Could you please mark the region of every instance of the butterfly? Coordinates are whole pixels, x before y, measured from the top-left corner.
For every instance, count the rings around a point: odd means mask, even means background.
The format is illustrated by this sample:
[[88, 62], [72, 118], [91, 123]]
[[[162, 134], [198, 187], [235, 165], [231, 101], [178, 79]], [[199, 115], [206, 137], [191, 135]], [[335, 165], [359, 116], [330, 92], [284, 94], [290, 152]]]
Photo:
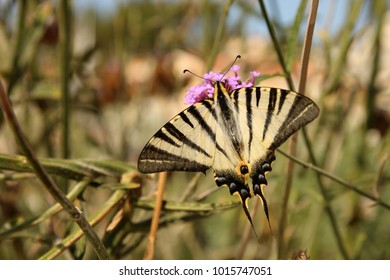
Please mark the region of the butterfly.
[[[275, 150], [299, 129], [314, 120], [319, 115], [319, 109], [313, 101], [304, 95], [288, 90], [270, 87], [246, 87], [228, 90], [225, 83], [221, 81], [212, 81], [213, 89], [212, 96], [199, 101], [184, 110], [174, 117], [155, 133], [143, 149], [138, 159], [138, 170], [143, 173], [151, 173], [169, 171], [205, 172], [209, 169], [213, 168], [215, 182], [218, 187], [227, 186], [231, 194], [238, 196], [248, 219], [253, 227], [253, 223], [248, 210], [248, 201], [253, 195], [259, 197], [263, 205], [265, 214], [269, 223], [268, 205], [264, 193], [264, 188], [267, 184], [266, 174], [272, 170], [271, 164], [275, 159]], [[251, 180], [252, 188], [248, 188]]]

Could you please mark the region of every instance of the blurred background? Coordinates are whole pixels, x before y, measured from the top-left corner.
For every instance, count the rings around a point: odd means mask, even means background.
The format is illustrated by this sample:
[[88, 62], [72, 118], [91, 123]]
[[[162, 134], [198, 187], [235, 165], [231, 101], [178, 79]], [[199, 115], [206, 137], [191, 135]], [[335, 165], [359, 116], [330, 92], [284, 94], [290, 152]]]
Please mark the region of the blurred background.
[[[0, 0], [0, 71], [19, 121], [36, 154], [66, 193], [79, 186], [85, 177], [90, 179], [73, 200], [88, 218], [102, 214], [94, 227], [114, 259], [143, 259], [146, 248], [158, 175], [139, 175], [135, 167], [140, 151], [154, 133], [171, 118], [186, 107], [183, 98], [187, 88], [201, 82], [198, 78], [182, 71], [186, 68], [199, 75], [209, 71], [225, 71], [239, 53], [242, 58], [237, 62], [241, 67], [240, 73], [244, 81], [252, 70], [262, 73], [259, 85], [290, 88], [285, 76], [291, 75], [294, 86], [298, 88], [302, 48], [311, 1], [263, 1], [286, 66], [283, 70], [260, 6], [261, 1], [240, 0], [232, 1], [108, 1], [25, 1]], [[265, 191], [270, 210], [271, 233], [264, 215], [255, 198], [249, 202], [250, 209], [258, 209], [253, 219], [260, 245], [235, 197], [231, 197], [227, 189], [217, 189], [210, 169], [206, 175], [178, 172], [169, 174], [164, 197], [167, 209], [162, 210], [155, 251], [155, 259], [293, 259], [302, 252], [312, 259], [390, 259], [390, 162], [390, 70], [387, 66], [390, 62], [390, 3], [385, 0], [372, 1], [352, 0], [348, 1], [322, 0], [319, 5], [305, 92], [321, 109], [320, 116], [306, 128], [318, 167], [329, 172], [327, 178], [296, 163], [289, 201], [284, 202], [288, 158], [278, 152]], [[5, 119], [0, 115], [0, 259], [36, 259], [53, 250], [55, 245], [68, 237], [76, 227], [69, 216], [62, 211], [46, 212], [56, 203], [18, 156], [21, 152]], [[58, 259], [92, 259], [97, 257], [85, 239], [69, 241], [67, 250], [51, 256]], [[296, 158], [312, 164], [306, 143], [299, 131]], [[119, 188], [127, 171], [133, 176], [133, 185]], [[120, 191], [123, 199], [111, 200]], [[286, 143], [280, 150], [289, 151]]]

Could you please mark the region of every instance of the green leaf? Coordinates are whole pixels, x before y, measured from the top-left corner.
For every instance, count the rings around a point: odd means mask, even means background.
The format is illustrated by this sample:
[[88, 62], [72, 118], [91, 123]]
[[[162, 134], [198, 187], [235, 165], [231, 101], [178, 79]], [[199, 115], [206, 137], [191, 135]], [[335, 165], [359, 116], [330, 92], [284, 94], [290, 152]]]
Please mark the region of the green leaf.
[[[235, 207], [241, 205], [239, 202], [215, 203], [188, 202], [187, 202], [164, 201], [162, 210], [171, 211], [176, 211], [199, 212], [203, 212], [219, 210], [223, 210]], [[154, 209], [155, 205], [155, 200], [137, 200], [134, 202], [134, 206], [141, 208], [150, 210]]]
[[[85, 178], [96, 178], [102, 176], [106, 176], [120, 178], [125, 173], [136, 170], [135, 166], [128, 163], [110, 160], [83, 160], [79, 159], [75, 160], [55, 159], [40, 158], [39, 160], [49, 174], [64, 177], [69, 179], [78, 180]], [[18, 155], [0, 154], [0, 169], [18, 172], [33, 172], [33, 169], [27, 160], [26, 157]]]

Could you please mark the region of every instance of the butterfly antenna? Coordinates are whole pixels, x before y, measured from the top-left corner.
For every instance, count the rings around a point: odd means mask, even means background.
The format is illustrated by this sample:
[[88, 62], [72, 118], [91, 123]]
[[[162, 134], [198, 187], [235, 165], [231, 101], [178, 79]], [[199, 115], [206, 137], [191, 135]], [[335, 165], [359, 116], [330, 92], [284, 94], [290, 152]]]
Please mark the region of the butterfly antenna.
[[241, 58], [241, 56], [239, 55], [237, 55], [233, 62], [225, 72], [222, 76], [220, 80], [222, 81], [223, 79], [233, 66], [239, 58], [240, 60]]
[[[220, 80], [221, 82], [223, 79], [230, 70], [234, 64], [235, 64], [237, 60], [241, 58], [241, 56], [239, 55], [237, 55], [233, 62], [225, 72], [222, 76]], [[201, 76], [196, 74], [193, 72], [187, 69], [185, 69], [184, 68], [183, 73], [187, 73], [188, 72], [197, 77], [203, 80], [208, 80]]]
[[190, 70], [186, 69], [185, 70], [184, 68], [183, 73], [187, 73], [188, 72], [193, 75], [199, 78], [204, 80], [205, 78], [197, 74], [196, 74]]
[[272, 237], [273, 235], [271, 225], [269, 217], [268, 205], [263, 192], [263, 190], [261, 187], [261, 191], [257, 193], [256, 193], [259, 197], [262, 203], [265, 215], [267, 219], [268, 224], [271, 235]]
[[254, 232], [256, 237], [259, 244], [260, 246], [260, 240], [258, 235], [256, 231], [250, 214], [248, 208], [247, 203], [249, 198], [248, 198], [244, 201], [242, 201], [242, 203], [243, 209], [247, 217], [247, 218], [249, 221]]

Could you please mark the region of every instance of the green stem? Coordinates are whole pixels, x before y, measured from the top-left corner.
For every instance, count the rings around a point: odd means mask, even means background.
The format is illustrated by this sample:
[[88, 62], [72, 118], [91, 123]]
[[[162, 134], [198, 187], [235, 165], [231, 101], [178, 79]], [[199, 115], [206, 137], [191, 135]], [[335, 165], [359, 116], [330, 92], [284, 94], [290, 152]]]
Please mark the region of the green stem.
[[70, 134], [69, 123], [70, 119], [69, 96], [69, 80], [70, 68], [69, 66], [71, 58], [71, 1], [65, 0], [61, 0], [60, 5], [60, 44], [61, 48], [60, 53], [60, 62], [61, 84], [61, 91], [62, 99], [61, 97], [62, 107], [62, 158], [69, 158], [70, 154], [70, 147], [69, 142]]
[[313, 170], [320, 175], [321, 175], [330, 179], [344, 186], [360, 195], [361, 195], [371, 200], [378, 205], [390, 210], [390, 204], [387, 203], [381, 200], [380, 198], [365, 192], [354, 185], [349, 183], [343, 179], [336, 176], [327, 171], [320, 168], [312, 164], [307, 163], [293, 156], [286, 153], [281, 150], [277, 151], [282, 154], [286, 157], [304, 167]]
[[20, 58], [22, 55], [22, 53], [24, 38], [25, 23], [27, 8], [27, 0], [21, 0], [18, 4], [19, 7], [18, 14], [17, 32], [16, 37], [15, 47], [12, 59], [12, 70], [8, 85], [8, 93], [11, 94], [14, 87], [16, 83], [21, 76]]
[[[303, 94], [305, 92], [307, 75], [309, 61], [312, 41], [316, 19], [317, 12], [318, 6], [318, 0], [312, 0], [310, 10], [310, 14], [308, 19], [305, 38], [303, 46], [301, 61], [301, 70], [299, 83], [299, 87], [298, 91]], [[278, 259], [286, 258], [285, 245], [284, 234], [287, 222], [288, 203], [290, 196], [293, 179], [294, 165], [293, 161], [288, 161], [288, 167], [286, 183], [283, 201], [282, 206], [282, 211], [280, 220], [279, 224], [278, 245]], [[289, 143], [289, 152], [292, 156], [296, 154], [297, 134], [294, 134], [292, 138]]]
[[[75, 243], [78, 240], [83, 236], [83, 230], [77, 229], [65, 238], [62, 241], [39, 258], [41, 260], [48, 260], [53, 259]], [[119, 190], [114, 192], [110, 198], [105, 202], [101, 208], [90, 220], [90, 225], [95, 225], [101, 221], [124, 197], [127, 191]]]
[[225, 5], [224, 10], [220, 19], [214, 39], [213, 44], [211, 51], [211, 53], [208, 58], [207, 65], [207, 69], [210, 70], [215, 61], [216, 57], [216, 56], [220, 48], [220, 44], [221, 44], [225, 26], [226, 25], [226, 21], [230, 7], [234, 1], [235, 0], [229, 0]]
[[[93, 160], [71, 160], [44, 158], [39, 158], [40, 163], [49, 174], [68, 179], [79, 181], [85, 178], [89, 178], [92, 180], [98, 180], [98, 177], [113, 177], [117, 179], [121, 177], [122, 174], [137, 169], [132, 165], [120, 161], [106, 160], [97, 161]], [[0, 154], [0, 169], [8, 170], [16, 172], [34, 172], [33, 168], [29, 163], [26, 157], [20, 155]]]
[[285, 60], [283, 54], [282, 50], [279, 43], [274, 29], [272, 24], [270, 20], [263, 0], [259, 0], [259, 4], [270, 35], [279, 60], [279, 62], [283, 69], [288, 85], [291, 90], [295, 91], [295, 89], [294, 84]]
[[58, 187], [40, 163], [34, 153], [28, 140], [22, 131], [16, 117], [5, 89], [2, 79], [0, 79], [0, 97], [3, 113], [9, 124], [20, 148], [33, 168], [37, 176], [52, 196], [74, 220], [77, 223], [91, 243], [98, 257], [102, 259], [110, 259], [103, 244], [95, 232], [82, 213], [74, 205]]
[[380, 61], [382, 50], [381, 43], [383, 28], [385, 22], [386, 6], [386, 2], [382, 0], [375, 2], [376, 6], [373, 4], [375, 11], [374, 15], [377, 21], [377, 26], [375, 34], [374, 42], [373, 47], [373, 54], [372, 69], [370, 74], [370, 78], [368, 86], [368, 90], [366, 106], [367, 110], [367, 116], [366, 123], [367, 129], [371, 128], [374, 123], [374, 113], [376, 96], [379, 90], [376, 86], [376, 79], [378, 75], [380, 68]]
[[[317, 173], [317, 177], [318, 184], [320, 188], [321, 193], [324, 199], [325, 206], [325, 210], [330, 220], [332, 227], [334, 233], [336, 238], [339, 249], [345, 259], [349, 259], [349, 256], [347, 252], [341, 237], [341, 234], [336, 221], [335, 216], [329, 202], [330, 201], [324, 185], [320, 177]], [[279, 61], [282, 67], [286, 77], [290, 89], [294, 90], [293, 82], [291, 76], [284, 59], [280, 45], [276, 37], [272, 24], [269, 19], [263, 0], [259, 0], [260, 7], [262, 11], [265, 20], [275, 49], [277, 53]], [[303, 136], [304, 134], [305, 143], [308, 149], [311, 160], [315, 166], [317, 161], [312, 150], [312, 147], [306, 132], [305, 128], [302, 128]]]
[[329, 83], [327, 87], [324, 91], [325, 95], [333, 91], [339, 87], [341, 79], [343, 77], [343, 72], [345, 72], [345, 67], [347, 60], [347, 55], [350, 48], [352, 44], [353, 38], [351, 35], [355, 26], [355, 24], [363, 7], [364, 1], [362, 0], [355, 1], [350, 1], [351, 7], [347, 11], [348, 15], [346, 18], [346, 22], [342, 28], [342, 32], [339, 37], [341, 41], [339, 45], [338, 51], [339, 55], [333, 68], [334, 69], [330, 69], [330, 73], [333, 75], [329, 78], [331, 82]]
[[[51, 217], [59, 212], [63, 209], [60, 204], [56, 203], [48, 209], [43, 213], [36, 217], [22, 223], [14, 226], [3, 231], [0, 231], [0, 240], [3, 238], [8, 238], [11, 234], [19, 232], [27, 228], [37, 225]], [[90, 179], [85, 179], [75, 185], [73, 189], [67, 194], [67, 198], [72, 201], [76, 199], [78, 195], [80, 195], [86, 188], [90, 182]], [[28, 174], [31, 175], [33, 174]]]

